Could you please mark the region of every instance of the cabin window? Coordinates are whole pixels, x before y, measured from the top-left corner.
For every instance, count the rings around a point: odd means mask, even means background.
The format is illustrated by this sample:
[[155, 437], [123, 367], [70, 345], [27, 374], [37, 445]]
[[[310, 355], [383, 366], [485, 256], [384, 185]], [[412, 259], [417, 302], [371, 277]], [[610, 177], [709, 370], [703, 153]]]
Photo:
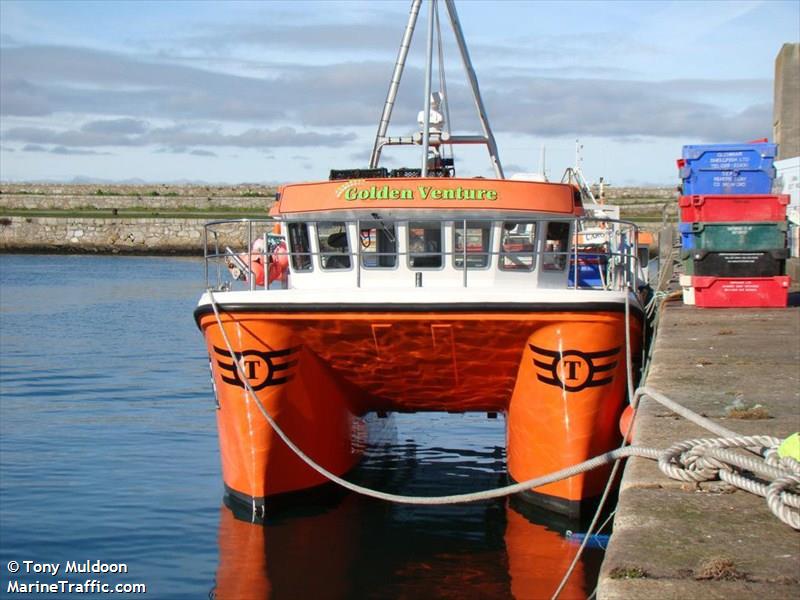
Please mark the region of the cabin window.
[[360, 238], [362, 266], [366, 268], [394, 268], [397, 263], [397, 241], [394, 222], [387, 224], [380, 221], [361, 221], [360, 226]]
[[345, 269], [349, 269], [351, 265], [350, 247], [348, 241], [346, 223], [342, 222], [320, 222], [316, 225], [320, 255], [321, 267], [326, 270]]
[[308, 271], [312, 270], [312, 264], [310, 242], [308, 231], [308, 227], [306, 223], [290, 223], [288, 229], [292, 268], [296, 271]]
[[535, 246], [536, 222], [511, 222], [507, 221], [502, 223], [502, 233], [499, 266], [500, 270], [517, 271], [533, 271], [536, 263]]
[[549, 271], [560, 271], [565, 269], [567, 259], [570, 225], [568, 222], [549, 222], [547, 225], [545, 246], [545, 250], [543, 256], [543, 269]]
[[464, 257], [466, 252], [467, 268], [486, 268], [489, 264], [489, 253], [491, 233], [491, 222], [466, 222], [466, 228], [463, 222], [455, 221], [453, 227], [454, 240], [453, 245], [454, 251], [453, 260], [454, 268], [463, 269]]
[[443, 264], [442, 255], [443, 240], [442, 233], [442, 224], [438, 222], [408, 222], [408, 244], [409, 268], [441, 268]]

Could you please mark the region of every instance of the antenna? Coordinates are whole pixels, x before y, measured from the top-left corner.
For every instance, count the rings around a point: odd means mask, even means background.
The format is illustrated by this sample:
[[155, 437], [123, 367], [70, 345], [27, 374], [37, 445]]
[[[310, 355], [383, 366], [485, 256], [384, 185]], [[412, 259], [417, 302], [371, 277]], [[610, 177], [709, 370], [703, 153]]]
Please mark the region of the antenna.
[[540, 150], [540, 172], [545, 181], [547, 181], [546, 170], [546, 147], [543, 143]]

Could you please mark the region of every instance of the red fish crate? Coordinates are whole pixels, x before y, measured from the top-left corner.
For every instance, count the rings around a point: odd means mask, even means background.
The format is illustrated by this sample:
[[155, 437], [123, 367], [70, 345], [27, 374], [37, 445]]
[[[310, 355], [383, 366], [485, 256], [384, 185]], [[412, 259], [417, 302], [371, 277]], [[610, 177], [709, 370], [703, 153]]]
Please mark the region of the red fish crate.
[[790, 277], [786, 276], [742, 278], [732, 277], [691, 276], [691, 286], [694, 291], [695, 304], [699, 307], [720, 308], [776, 307], [781, 308], [786, 307], [788, 303], [788, 292], [790, 284]]
[[689, 223], [699, 222], [782, 221], [786, 218], [787, 205], [790, 201], [790, 195], [699, 195], [683, 196], [679, 198], [680, 216], [681, 221]]

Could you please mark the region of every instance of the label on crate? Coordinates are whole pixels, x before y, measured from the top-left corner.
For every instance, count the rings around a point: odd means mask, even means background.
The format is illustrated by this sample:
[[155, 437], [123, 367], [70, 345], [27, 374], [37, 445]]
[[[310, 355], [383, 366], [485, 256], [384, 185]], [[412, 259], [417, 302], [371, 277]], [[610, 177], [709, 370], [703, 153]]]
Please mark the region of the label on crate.
[[[719, 255], [726, 263], [753, 263], [759, 260], [763, 255], [763, 253], [719, 253]], [[701, 258], [699, 255], [695, 258]]]
[[749, 225], [738, 225], [734, 226], [727, 226], [727, 230], [730, 234], [735, 235], [745, 235], [752, 231], [753, 231], [753, 226]]
[[750, 166], [748, 158], [743, 152], [739, 151], [740, 152], [722, 152], [717, 154], [709, 159], [709, 166], [722, 170], [731, 170], [746, 169]]
[[734, 293], [751, 292], [749, 293], [759, 292], [760, 287], [756, 282], [745, 280], [735, 280], [737, 281], [726, 282], [720, 285], [721, 292], [729, 293], [727, 292]]
[[747, 186], [747, 178], [744, 176], [737, 176], [732, 172], [728, 172], [726, 171], [714, 176], [712, 179], [712, 183], [713, 187], [724, 188], [743, 188]]

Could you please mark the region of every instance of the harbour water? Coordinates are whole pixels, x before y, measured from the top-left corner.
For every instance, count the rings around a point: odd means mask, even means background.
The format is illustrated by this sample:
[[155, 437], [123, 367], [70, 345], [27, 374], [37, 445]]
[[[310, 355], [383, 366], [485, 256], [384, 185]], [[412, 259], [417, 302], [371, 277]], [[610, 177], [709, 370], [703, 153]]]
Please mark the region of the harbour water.
[[[42, 585], [65, 581], [78, 584], [90, 578], [109, 585], [145, 583], [147, 594], [115, 594], [120, 597], [253, 599], [268, 598], [550, 598], [578, 547], [563, 535], [576, 524], [534, 514], [504, 500], [449, 507], [402, 507], [330, 489], [296, 498], [268, 515], [264, 524], [254, 524], [223, 506], [213, 398], [203, 342], [191, 316], [204, 277], [200, 259], [103, 256], [0, 255], [0, 597], [15, 597], [9, 585]], [[348, 477], [364, 485], [403, 494], [434, 495], [473, 491], [505, 484], [504, 421], [480, 415], [413, 414], [393, 416], [381, 441], [370, 448], [364, 462]], [[592, 549], [580, 563], [561, 598], [584, 598], [592, 592], [602, 551]], [[125, 573], [64, 573], [70, 562], [126, 566]], [[56, 575], [42, 570], [45, 563], [60, 566]], [[91, 591], [81, 597], [102, 597]], [[21, 568], [12, 574], [10, 562]]]

